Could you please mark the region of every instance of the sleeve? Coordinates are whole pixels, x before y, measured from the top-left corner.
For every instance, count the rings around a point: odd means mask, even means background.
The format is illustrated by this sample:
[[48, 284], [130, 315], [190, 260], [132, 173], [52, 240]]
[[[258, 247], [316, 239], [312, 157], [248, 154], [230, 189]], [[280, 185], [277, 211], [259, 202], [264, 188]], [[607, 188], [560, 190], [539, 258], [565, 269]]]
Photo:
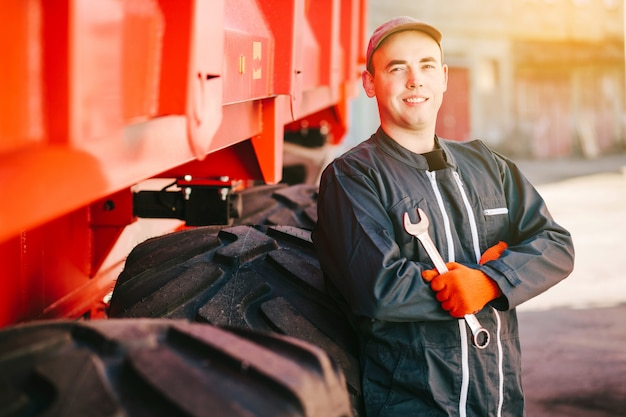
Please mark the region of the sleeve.
[[504, 310], [513, 308], [545, 291], [565, 278], [572, 272], [574, 264], [574, 248], [571, 234], [553, 219], [544, 200], [532, 184], [527, 180], [514, 163], [499, 155], [495, 155], [500, 167], [504, 190], [508, 205], [511, 228], [508, 241], [509, 247], [499, 259], [486, 263], [480, 269], [497, 282], [504, 296], [495, 303], [495, 307]]
[[359, 173], [345, 174], [337, 167], [342, 163], [336, 161], [327, 167], [322, 176], [318, 201], [318, 220], [313, 233], [313, 241], [324, 273], [344, 299], [354, 316], [387, 321], [452, 320], [450, 316], [441, 308], [428, 284], [421, 277], [421, 271], [433, 267], [413, 261], [408, 256], [403, 256], [394, 236], [394, 226], [382, 202], [376, 180]]

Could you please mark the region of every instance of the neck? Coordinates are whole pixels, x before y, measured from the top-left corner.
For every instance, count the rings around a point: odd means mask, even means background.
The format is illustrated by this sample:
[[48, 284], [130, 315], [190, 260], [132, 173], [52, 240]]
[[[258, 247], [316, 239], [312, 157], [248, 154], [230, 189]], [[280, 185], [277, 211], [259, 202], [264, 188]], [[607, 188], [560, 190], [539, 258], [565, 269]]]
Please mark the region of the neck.
[[389, 137], [391, 138], [403, 147], [415, 153], [420, 154], [432, 151], [435, 149], [435, 136], [434, 129], [428, 129], [417, 131], [411, 130], [409, 131], [401, 129], [388, 129], [383, 125], [382, 127]]

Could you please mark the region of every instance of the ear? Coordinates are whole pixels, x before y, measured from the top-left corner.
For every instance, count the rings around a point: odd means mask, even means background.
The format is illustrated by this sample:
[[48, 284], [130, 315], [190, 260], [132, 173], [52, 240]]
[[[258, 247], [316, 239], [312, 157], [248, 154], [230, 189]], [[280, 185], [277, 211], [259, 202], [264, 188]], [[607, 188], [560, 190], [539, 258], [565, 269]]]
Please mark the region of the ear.
[[444, 64], [442, 68], [443, 68], [444, 76], [444, 92], [447, 91], [448, 81], [448, 66]]
[[366, 94], [369, 98], [371, 98], [375, 96], [374, 80], [374, 76], [371, 74], [366, 70], [365, 69], [362, 73], [362, 81], [364, 90]]

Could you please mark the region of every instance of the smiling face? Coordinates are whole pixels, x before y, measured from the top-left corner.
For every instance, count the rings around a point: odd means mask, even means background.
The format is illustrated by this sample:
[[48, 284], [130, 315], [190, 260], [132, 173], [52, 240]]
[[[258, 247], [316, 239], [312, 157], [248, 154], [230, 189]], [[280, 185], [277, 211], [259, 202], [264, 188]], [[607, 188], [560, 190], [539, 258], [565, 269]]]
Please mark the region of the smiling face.
[[442, 52], [436, 41], [426, 34], [418, 31], [408, 30], [391, 35], [374, 53], [372, 58], [373, 75], [366, 70], [363, 74], [363, 86], [368, 97], [377, 97], [382, 129], [389, 135], [402, 143], [401, 137], [408, 138], [416, 134], [433, 140], [437, 114], [447, 87], [448, 69], [442, 62]]

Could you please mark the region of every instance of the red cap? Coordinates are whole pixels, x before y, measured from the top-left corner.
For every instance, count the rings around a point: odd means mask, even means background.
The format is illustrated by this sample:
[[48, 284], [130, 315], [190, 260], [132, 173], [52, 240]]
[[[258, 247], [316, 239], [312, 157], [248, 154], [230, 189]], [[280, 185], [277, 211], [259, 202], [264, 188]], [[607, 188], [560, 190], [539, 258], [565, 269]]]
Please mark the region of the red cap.
[[440, 46], [442, 35], [437, 29], [432, 26], [407, 16], [401, 16], [388, 21], [377, 28], [373, 33], [369, 41], [367, 52], [367, 68], [371, 73], [371, 63], [372, 55], [385, 40], [390, 36], [401, 31], [412, 30], [420, 31], [426, 33], [436, 41]]

